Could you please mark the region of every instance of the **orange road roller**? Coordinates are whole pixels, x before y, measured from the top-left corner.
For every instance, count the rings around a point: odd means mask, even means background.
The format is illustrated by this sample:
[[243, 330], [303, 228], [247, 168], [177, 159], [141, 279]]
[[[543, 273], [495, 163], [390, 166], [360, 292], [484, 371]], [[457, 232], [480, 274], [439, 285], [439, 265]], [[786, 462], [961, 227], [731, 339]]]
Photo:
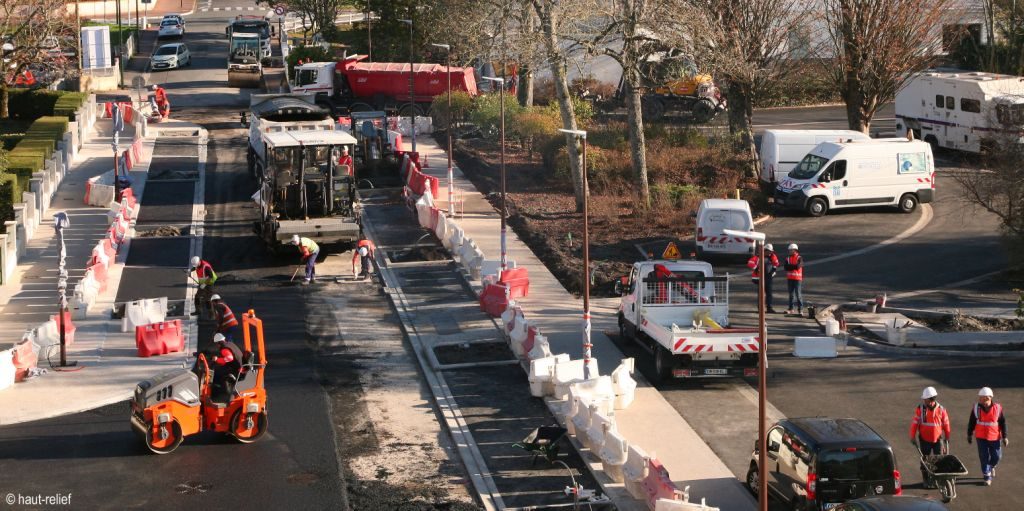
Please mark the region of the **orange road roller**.
[[[131, 401], [132, 411], [130, 422], [133, 430], [143, 439], [148, 449], [157, 454], [166, 454], [174, 451], [185, 437], [207, 430], [229, 434], [242, 443], [252, 443], [265, 434], [268, 426], [267, 397], [264, 382], [267, 363], [262, 322], [250, 309], [242, 318], [244, 346], [240, 363], [230, 368], [218, 367], [216, 375], [211, 370], [206, 353], [198, 353], [194, 367], [165, 372], [151, 379], [140, 382], [136, 387]], [[252, 345], [255, 339], [255, 353]]]

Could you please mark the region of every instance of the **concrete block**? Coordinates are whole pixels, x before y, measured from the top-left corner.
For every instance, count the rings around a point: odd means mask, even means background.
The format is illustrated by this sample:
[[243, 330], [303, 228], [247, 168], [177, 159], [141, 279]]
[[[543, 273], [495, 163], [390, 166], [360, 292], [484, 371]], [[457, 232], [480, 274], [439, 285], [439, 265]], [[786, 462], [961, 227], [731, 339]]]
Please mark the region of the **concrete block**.
[[794, 346], [793, 355], [797, 357], [808, 358], [833, 358], [837, 357], [836, 343], [834, 337], [796, 337], [794, 341]]

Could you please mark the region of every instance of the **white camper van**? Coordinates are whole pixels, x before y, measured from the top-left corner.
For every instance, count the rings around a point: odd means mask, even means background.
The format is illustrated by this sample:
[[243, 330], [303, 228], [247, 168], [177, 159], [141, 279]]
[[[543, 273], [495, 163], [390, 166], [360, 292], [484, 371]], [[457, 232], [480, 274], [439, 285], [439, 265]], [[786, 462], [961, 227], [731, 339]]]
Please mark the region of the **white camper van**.
[[793, 167], [802, 160], [804, 156], [822, 142], [842, 142], [852, 140], [870, 140], [869, 136], [861, 132], [852, 130], [781, 130], [771, 129], [765, 131], [762, 136], [760, 148], [760, 156], [762, 164], [761, 181], [767, 184], [775, 184], [783, 180]]
[[891, 205], [906, 213], [914, 211], [919, 203], [928, 203], [934, 199], [935, 175], [932, 151], [928, 143], [910, 138], [887, 138], [840, 143], [828, 142], [820, 144], [804, 157], [801, 161], [777, 187], [774, 196], [775, 205], [782, 208], [803, 210], [814, 216], [822, 216], [832, 209], [866, 206]]
[[754, 247], [754, 240], [747, 238], [743, 238], [725, 235], [724, 230], [751, 231], [754, 227], [749, 203], [745, 200], [733, 199], [704, 199], [701, 203], [696, 214], [696, 225], [695, 240], [697, 256], [700, 258], [708, 254], [722, 254], [747, 255], [752, 254]]
[[1007, 138], [1020, 142], [1024, 124], [1024, 77], [980, 72], [927, 71], [916, 75], [899, 90], [895, 98], [896, 133], [902, 134], [906, 130], [913, 130], [915, 137], [930, 143], [934, 146], [975, 153], [980, 153], [987, 137], [1004, 142]]

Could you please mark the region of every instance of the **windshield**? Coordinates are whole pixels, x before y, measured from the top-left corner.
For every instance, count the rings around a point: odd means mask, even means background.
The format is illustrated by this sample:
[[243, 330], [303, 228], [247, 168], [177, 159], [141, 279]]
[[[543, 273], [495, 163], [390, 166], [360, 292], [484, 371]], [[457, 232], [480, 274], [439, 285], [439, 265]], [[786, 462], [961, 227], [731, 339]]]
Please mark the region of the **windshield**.
[[236, 55], [249, 53], [254, 57], [259, 48], [259, 43], [256, 39], [233, 38], [231, 42], [231, 54]]
[[175, 55], [177, 52], [177, 46], [163, 46], [158, 49], [155, 54], [156, 56]]
[[298, 73], [297, 82], [298, 86], [302, 86], [314, 84], [317, 82], [318, 74], [318, 70], [314, 69], [300, 69]]
[[807, 154], [794, 168], [787, 176], [795, 179], [809, 179], [815, 176], [825, 165], [829, 160], [826, 158], [812, 154]]
[[173, 19], [166, 19], [162, 21], [161, 26], [170, 26], [175, 25], [173, 26], [179, 25], [177, 21]]
[[263, 22], [251, 22], [247, 23], [235, 23], [232, 28], [233, 32], [242, 33], [249, 33], [258, 34], [260, 37], [265, 39], [270, 37], [269, 23]]
[[849, 451], [836, 450], [822, 452], [818, 464], [818, 480], [835, 480], [872, 481], [888, 479], [892, 479], [894, 469], [890, 452], [884, 449], [858, 449]]

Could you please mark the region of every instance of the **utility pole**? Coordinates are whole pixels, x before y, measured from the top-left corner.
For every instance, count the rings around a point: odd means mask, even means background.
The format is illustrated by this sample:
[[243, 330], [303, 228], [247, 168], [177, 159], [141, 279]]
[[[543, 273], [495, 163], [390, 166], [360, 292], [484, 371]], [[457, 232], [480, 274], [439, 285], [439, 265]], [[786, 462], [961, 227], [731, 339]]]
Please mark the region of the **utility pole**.
[[[445, 49], [446, 53], [447, 93], [447, 124], [446, 128], [447, 136], [447, 166], [448, 188], [448, 213], [449, 217], [454, 216], [454, 188], [453, 173], [452, 150], [452, 110], [451, 101], [452, 97], [451, 78], [451, 47], [447, 44], [432, 44], [432, 46]], [[504, 150], [504, 141], [502, 144]]]
[[410, 122], [411, 144], [411, 152], [417, 153], [416, 136], [416, 112], [417, 108], [416, 104], [415, 89], [414, 54], [414, 37], [412, 13], [412, 9], [410, 6], [410, 19], [399, 20], [409, 25], [409, 59], [410, 71], [409, 80], [410, 102]]
[[[584, 378], [589, 379], [598, 375], [596, 373], [592, 373], [590, 363], [592, 356], [591, 327], [590, 300], [590, 283], [591, 279], [589, 247], [589, 194], [584, 194], [583, 209], [583, 271], [582, 275], [583, 281], [583, 336], [582, 340], [584, 365]], [[572, 130], [560, 129], [558, 131], [579, 137], [582, 141], [582, 163], [583, 189], [587, 190], [587, 130]]]

